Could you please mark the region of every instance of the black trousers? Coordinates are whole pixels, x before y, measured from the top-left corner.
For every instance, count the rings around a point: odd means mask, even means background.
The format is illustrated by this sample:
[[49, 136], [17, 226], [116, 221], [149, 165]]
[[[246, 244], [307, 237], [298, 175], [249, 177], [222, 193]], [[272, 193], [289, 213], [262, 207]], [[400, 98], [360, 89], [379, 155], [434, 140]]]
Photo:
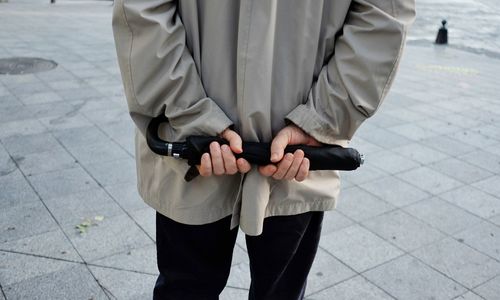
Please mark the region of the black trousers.
[[[158, 213], [156, 219], [157, 255], [159, 274], [154, 290], [154, 300], [166, 299], [207, 300], [217, 299], [225, 286], [230, 272], [233, 250], [238, 232], [237, 228], [229, 231], [231, 216], [206, 225], [187, 225], [178, 223]], [[303, 299], [306, 286], [307, 277], [317, 251], [320, 235], [323, 216], [323, 212], [310, 212], [297, 215], [268, 217], [264, 222], [263, 233], [259, 236], [246, 236], [246, 241], [250, 264], [251, 280], [249, 299], [254, 300], [270, 299], [275, 300], [284, 299], [288, 300]]]

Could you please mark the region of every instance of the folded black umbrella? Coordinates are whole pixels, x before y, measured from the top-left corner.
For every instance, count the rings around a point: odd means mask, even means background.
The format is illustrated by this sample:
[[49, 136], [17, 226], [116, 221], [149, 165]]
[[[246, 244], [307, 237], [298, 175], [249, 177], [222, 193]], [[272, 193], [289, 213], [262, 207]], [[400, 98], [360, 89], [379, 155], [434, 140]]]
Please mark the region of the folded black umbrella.
[[[210, 152], [209, 145], [214, 141], [220, 144], [229, 144], [227, 140], [219, 137], [195, 136], [188, 137], [185, 142], [170, 142], [162, 140], [158, 134], [158, 129], [161, 123], [167, 122], [166, 117], [162, 116], [153, 119], [148, 126], [146, 137], [148, 145], [153, 152], [160, 155], [169, 156], [181, 159], [186, 159], [191, 168], [184, 178], [189, 181], [199, 175], [198, 170], [195, 166], [200, 164], [202, 153]], [[336, 145], [328, 145], [319, 147], [302, 145], [290, 145], [285, 148], [285, 153], [292, 153], [299, 149], [303, 150], [305, 155], [310, 161], [310, 166], [309, 170], [341, 170], [348, 171], [357, 169], [364, 161], [363, 156], [356, 149], [350, 148], [346, 148]], [[241, 154], [235, 154], [235, 158], [245, 158], [250, 164], [263, 165], [270, 164], [270, 143], [244, 142], [242, 146], [243, 150]]]

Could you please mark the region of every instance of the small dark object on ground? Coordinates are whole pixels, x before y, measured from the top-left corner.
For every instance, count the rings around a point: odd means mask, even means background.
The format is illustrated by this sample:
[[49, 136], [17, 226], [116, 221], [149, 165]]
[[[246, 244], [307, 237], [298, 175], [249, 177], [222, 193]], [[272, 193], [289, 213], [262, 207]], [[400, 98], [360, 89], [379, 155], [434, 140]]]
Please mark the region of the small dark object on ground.
[[447, 22], [446, 20], [442, 20], [442, 26], [438, 31], [438, 33], [435, 42], [437, 44], [448, 44], [448, 31], [446, 27]]

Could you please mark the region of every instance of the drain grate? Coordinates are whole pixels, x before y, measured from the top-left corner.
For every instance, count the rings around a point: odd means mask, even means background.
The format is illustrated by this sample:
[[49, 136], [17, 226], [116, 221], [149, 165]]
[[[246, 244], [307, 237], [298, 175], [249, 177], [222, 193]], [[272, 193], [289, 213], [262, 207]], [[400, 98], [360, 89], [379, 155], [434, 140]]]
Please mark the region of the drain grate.
[[57, 63], [53, 61], [40, 58], [28, 57], [14, 57], [10, 58], [6, 58], [0, 59], [0, 74], [17, 75], [27, 74], [40, 72], [47, 71], [53, 69], [57, 67]]

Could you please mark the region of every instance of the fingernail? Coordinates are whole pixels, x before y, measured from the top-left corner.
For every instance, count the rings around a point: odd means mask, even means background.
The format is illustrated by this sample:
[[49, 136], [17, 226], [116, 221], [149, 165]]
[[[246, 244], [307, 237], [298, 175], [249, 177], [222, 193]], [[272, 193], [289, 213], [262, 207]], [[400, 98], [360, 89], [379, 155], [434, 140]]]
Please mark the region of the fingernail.
[[276, 153], [272, 153], [271, 157], [271, 161], [275, 161], [278, 160], [278, 154]]

